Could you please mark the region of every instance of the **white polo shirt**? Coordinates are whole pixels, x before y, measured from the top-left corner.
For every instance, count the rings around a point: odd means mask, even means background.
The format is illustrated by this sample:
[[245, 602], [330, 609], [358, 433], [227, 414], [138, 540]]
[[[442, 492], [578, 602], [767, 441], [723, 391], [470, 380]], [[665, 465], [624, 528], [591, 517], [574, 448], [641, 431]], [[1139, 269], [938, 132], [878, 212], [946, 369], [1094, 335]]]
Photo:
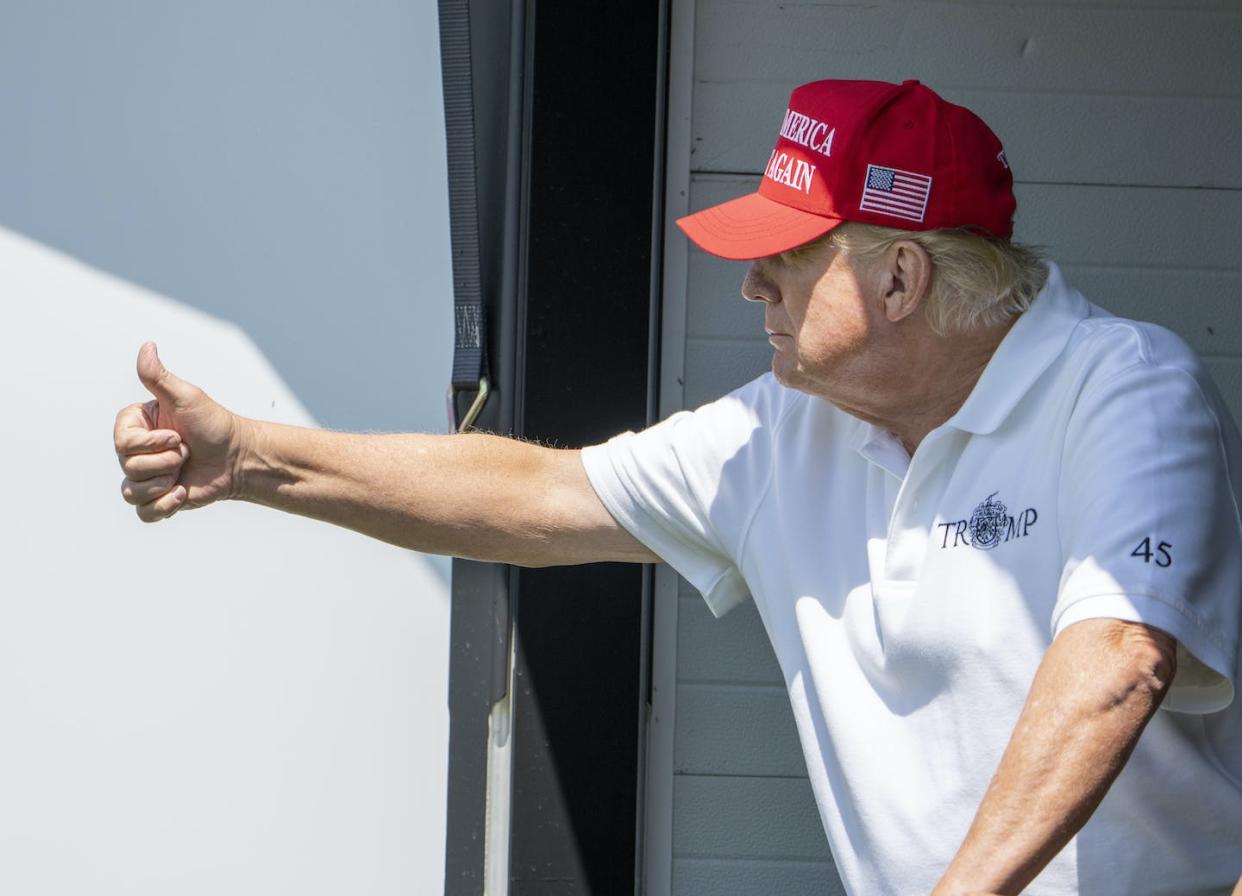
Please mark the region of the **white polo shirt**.
[[1242, 701], [1234, 701], [1242, 602], [1242, 535], [1238, 507], [1242, 444], [1226, 409], [1193, 352], [1168, 330], [1111, 316], [1068, 287], [1051, 264], [1047, 286], [1005, 337], [962, 409], [923, 440], [911, 460], [897, 439], [820, 399], [779, 385], [770, 373], [695, 411], [682, 411], [638, 434], [625, 433], [581, 453], [590, 481], [616, 520], [700, 590], [717, 616], [752, 595], [784, 674], [818, 807], [841, 878], [852, 895], [928, 893], [959, 847], [1002, 755], [1044, 652], [1058, 632], [1079, 619], [1114, 617], [1158, 625], [1179, 641], [1179, 669], [1172, 688], [1126, 766], [1086, 826], [1025, 892], [1032, 894], [1225, 894], [1242, 871]]

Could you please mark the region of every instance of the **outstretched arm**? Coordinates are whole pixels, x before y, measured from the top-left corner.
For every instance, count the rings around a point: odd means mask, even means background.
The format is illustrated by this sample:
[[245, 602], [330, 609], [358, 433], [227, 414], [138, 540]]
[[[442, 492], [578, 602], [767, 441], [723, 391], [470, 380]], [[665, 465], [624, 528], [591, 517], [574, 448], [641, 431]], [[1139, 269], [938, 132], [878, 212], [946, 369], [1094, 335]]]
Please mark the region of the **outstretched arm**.
[[151, 342], [139, 350], [138, 376], [155, 399], [123, 408], [117, 415], [113, 442], [123, 471], [122, 494], [144, 521], [152, 522], [223, 499], [244, 500], [340, 525], [397, 545], [421, 551], [528, 566], [564, 565], [600, 561], [659, 562], [656, 556], [615, 521], [594, 492], [576, 450], [555, 449], [489, 434], [357, 434], [330, 432], [251, 420], [228, 412], [197, 387], [176, 377], [163, 366]]
[[529, 566], [565, 565], [598, 561], [659, 562], [653, 554], [616, 523], [596, 495], [587, 478], [577, 450], [555, 449], [479, 432], [455, 435], [400, 434], [366, 435], [322, 431], [245, 420], [247, 448], [239, 469], [238, 498], [347, 527], [387, 542], [420, 551]]
[[933, 895], [942, 896], [973, 893], [1018, 894], [1088, 820], [1123, 766], [1172, 681], [1176, 662], [1176, 641], [1158, 628], [1114, 619], [1088, 619], [1069, 626], [1053, 642], [1043, 658], [1009, 744], [964, 841]]

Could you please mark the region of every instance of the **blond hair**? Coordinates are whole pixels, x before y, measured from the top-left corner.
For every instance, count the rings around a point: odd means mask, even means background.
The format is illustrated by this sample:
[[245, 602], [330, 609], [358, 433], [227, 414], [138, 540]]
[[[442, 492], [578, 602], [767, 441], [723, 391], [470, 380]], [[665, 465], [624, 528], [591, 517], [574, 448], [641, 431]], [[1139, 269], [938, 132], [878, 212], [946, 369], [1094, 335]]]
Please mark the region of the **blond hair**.
[[819, 239], [781, 254], [786, 260], [796, 262], [823, 247], [840, 249], [853, 259], [868, 261], [878, 258], [897, 240], [914, 241], [927, 252], [932, 262], [930, 291], [922, 310], [931, 330], [941, 336], [997, 325], [1025, 311], [1044, 284], [1047, 272], [1037, 248], [974, 233], [964, 229], [908, 231], [855, 222], [846, 222]]

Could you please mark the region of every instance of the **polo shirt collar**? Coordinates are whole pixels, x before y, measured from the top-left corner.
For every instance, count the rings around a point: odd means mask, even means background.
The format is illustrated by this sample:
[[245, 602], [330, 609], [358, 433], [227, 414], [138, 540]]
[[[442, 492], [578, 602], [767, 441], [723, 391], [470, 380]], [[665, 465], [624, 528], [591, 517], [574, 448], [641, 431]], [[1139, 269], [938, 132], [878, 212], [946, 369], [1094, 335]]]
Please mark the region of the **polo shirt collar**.
[[[1078, 323], [1090, 315], [1090, 305], [1079, 292], [1066, 285], [1058, 266], [1045, 260], [1048, 273], [1045, 285], [1002, 340], [964, 404], [944, 425], [979, 435], [994, 432], [1005, 420], [1038, 379], [1061, 353]], [[853, 446], [861, 456], [901, 480], [905, 475], [911, 459], [892, 433], [864, 421], [858, 421]]]
[[964, 404], [944, 425], [975, 434], [988, 434], [995, 431], [1007, 418], [1039, 378], [1052, 364], [1061, 353], [1078, 323], [1090, 314], [1090, 305], [1080, 293], [1066, 285], [1057, 264], [1045, 262], [1049, 273], [1044, 287], [1002, 340]]

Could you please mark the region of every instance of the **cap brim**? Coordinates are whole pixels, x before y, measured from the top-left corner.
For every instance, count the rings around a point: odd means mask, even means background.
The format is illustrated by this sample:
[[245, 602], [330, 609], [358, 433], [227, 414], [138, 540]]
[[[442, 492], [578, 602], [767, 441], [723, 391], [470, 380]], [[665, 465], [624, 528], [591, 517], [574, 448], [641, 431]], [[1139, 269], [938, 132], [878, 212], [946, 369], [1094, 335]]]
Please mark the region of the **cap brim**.
[[755, 259], [777, 254], [807, 243], [832, 230], [843, 222], [838, 219], [816, 215], [778, 203], [757, 193], [751, 193], [678, 219], [676, 223], [695, 244], [712, 255], [735, 260]]

